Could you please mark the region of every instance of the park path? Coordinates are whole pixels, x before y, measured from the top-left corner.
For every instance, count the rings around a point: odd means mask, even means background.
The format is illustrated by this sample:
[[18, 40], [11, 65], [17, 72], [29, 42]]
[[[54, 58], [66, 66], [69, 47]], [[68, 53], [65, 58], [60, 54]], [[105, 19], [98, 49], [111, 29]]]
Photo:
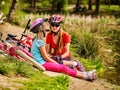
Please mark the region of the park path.
[[[70, 78], [70, 82], [69, 83], [68, 90], [116, 90], [111, 87], [110, 86], [109, 88], [110, 84], [104, 82], [99, 79], [95, 80], [96, 81], [91, 82], [84, 80], [71, 77]], [[16, 81], [21, 80], [28, 80], [28, 78], [20, 77], [8, 77], [0, 74], [0, 89], [1, 87], [8, 88], [11, 90], [19, 90], [19, 87], [22, 87], [23, 85], [19, 83], [13, 81], [18, 80]], [[43, 73], [49, 76], [53, 76], [51, 77], [61, 75], [63, 74], [47, 71], [43, 72]]]

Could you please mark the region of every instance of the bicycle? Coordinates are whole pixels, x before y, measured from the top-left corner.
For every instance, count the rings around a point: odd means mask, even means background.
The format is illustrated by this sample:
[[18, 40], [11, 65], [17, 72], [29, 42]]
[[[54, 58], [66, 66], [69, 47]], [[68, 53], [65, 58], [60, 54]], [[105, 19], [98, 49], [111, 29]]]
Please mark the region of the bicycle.
[[0, 42], [1, 40], [0, 46], [0, 50], [5, 51], [3, 52], [13, 57], [17, 58], [23, 62], [31, 62], [29, 63], [34, 64], [32, 65], [36, 67], [40, 70], [45, 71], [45, 68], [34, 60], [32, 57], [32, 54], [17, 44], [18, 45], [13, 45], [6, 41], [7, 40], [2, 40], [2, 35], [3, 35], [1, 31], [0, 34]]
[[[11, 33], [7, 34], [6, 40], [7, 42], [17, 44], [23, 48], [30, 52], [31, 51], [32, 43], [32, 39], [34, 39], [30, 36], [25, 34], [27, 29], [29, 30], [30, 26], [29, 25], [31, 20], [29, 19], [27, 24], [26, 25], [25, 29], [21, 35], [22, 35], [20, 39], [15, 38], [18, 36], [15, 34], [9, 34]], [[23, 37], [24, 37], [24, 38], [23, 39]]]
[[33, 38], [27, 35], [23, 34], [21, 35], [25, 37], [24, 39], [17, 39], [16, 36], [18, 35], [14, 34], [7, 34], [6, 40], [7, 42], [17, 44], [23, 48], [30, 52], [31, 50], [32, 44], [32, 40]]

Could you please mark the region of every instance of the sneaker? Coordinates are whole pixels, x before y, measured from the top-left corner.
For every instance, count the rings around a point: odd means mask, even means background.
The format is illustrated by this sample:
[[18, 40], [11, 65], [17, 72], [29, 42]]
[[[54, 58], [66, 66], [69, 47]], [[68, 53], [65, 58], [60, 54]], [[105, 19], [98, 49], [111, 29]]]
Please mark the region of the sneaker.
[[94, 70], [87, 72], [87, 80], [90, 81], [97, 79], [96, 78], [96, 74], [97, 76], [96, 71], [97, 70]]
[[77, 62], [77, 66], [75, 66], [75, 67], [78, 71], [85, 72], [85, 69], [82, 65], [78, 60], [73, 60]]

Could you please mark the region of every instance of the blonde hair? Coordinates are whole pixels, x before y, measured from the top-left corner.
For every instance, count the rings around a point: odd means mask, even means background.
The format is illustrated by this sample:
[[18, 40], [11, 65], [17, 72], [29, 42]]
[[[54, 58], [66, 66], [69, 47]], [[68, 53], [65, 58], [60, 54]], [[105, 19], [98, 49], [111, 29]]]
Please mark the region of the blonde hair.
[[44, 41], [45, 41], [45, 35], [46, 37], [45, 32], [45, 30], [49, 28], [49, 26], [47, 22], [44, 22], [40, 25], [39, 30], [36, 36], [35, 37], [36, 39], [40, 39]]
[[59, 36], [57, 44], [57, 49], [56, 47], [57, 54], [61, 54], [63, 46], [63, 42], [62, 37], [63, 34], [67, 32], [63, 31], [62, 27], [60, 27], [60, 31], [58, 33]]

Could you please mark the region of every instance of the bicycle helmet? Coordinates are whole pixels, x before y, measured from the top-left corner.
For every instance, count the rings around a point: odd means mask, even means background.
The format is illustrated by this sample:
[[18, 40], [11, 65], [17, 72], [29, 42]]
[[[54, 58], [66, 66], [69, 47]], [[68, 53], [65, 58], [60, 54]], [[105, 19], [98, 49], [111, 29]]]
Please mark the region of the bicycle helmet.
[[43, 22], [49, 20], [46, 18], [39, 18], [37, 19], [33, 22], [31, 26], [30, 31], [34, 33], [38, 33], [40, 25], [42, 25]]
[[52, 15], [49, 19], [49, 21], [50, 25], [52, 23], [62, 23], [62, 17], [59, 15], [57, 14]]

